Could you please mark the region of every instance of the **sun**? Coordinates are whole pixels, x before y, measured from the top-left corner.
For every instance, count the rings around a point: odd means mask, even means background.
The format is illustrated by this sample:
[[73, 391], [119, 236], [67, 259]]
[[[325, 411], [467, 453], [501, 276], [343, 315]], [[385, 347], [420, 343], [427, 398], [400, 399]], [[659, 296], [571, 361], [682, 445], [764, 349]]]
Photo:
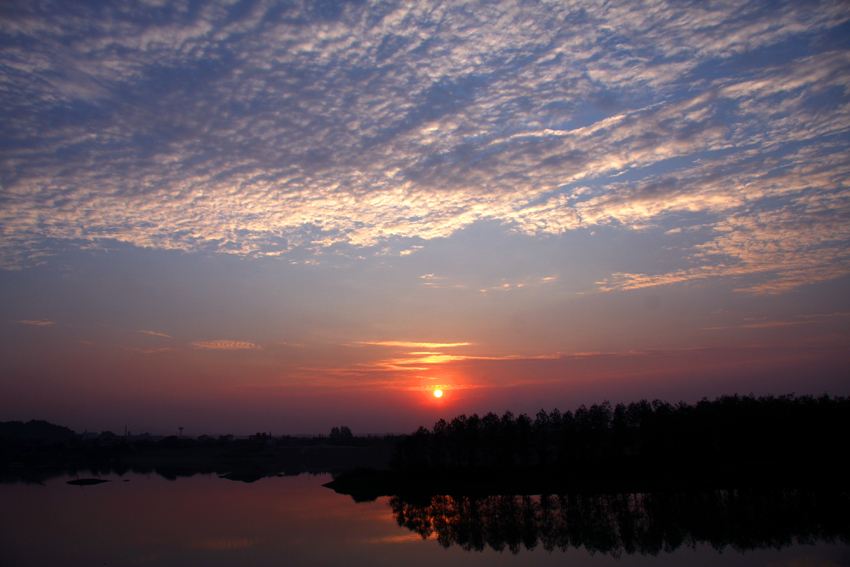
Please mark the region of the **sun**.
[[436, 389], [433, 393], [435, 397], [440, 398], [443, 394], [442, 390]]

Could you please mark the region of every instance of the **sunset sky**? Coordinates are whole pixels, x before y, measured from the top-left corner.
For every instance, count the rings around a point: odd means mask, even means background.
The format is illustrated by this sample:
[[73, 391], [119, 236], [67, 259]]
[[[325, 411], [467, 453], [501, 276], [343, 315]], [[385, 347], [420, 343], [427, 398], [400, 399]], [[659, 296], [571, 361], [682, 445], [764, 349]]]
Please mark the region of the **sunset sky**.
[[44, 419], [76, 429], [188, 434], [323, 433], [344, 424], [357, 433], [406, 432], [461, 413], [563, 411], [607, 399], [614, 403], [646, 398], [693, 402], [727, 393], [850, 395], [850, 6], [845, 2], [641, 1], [231, 1], [209, 2], [151, 0], [88, 2], [64, 0], [5, 2], [0, 10], [0, 421]]

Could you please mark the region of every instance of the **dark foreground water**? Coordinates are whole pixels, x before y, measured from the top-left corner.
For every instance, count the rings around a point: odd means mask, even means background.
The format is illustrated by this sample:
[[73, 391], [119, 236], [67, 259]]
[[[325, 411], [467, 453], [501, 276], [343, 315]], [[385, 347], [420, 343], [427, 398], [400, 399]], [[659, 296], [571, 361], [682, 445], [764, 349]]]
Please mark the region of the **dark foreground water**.
[[[604, 497], [492, 497], [478, 500], [444, 497], [414, 501], [385, 498], [361, 504], [321, 486], [330, 475], [265, 478], [250, 484], [201, 475], [170, 481], [156, 475], [105, 476], [110, 482], [84, 487], [65, 484], [68, 478], [55, 478], [40, 484], [0, 484], [0, 565], [6, 567], [136, 565], [167, 566], [266, 565], [273, 566], [562, 565], [660, 566], [665, 565], [740, 565], [818, 567], [850, 565], [850, 546], [835, 535], [835, 515], [824, 526], [815, 515], [824, 503], [805, 495], [787, 494], [778, 502], [751, 501], [718, 493], [689, 498], [619, 495]], [[744, 505], [775, 507], [767, 515], [739, 509]], [[676, 527], [676, 517], [688, 507], [684, 528]], [[718, 526], [720, 514], [726, 523]]]

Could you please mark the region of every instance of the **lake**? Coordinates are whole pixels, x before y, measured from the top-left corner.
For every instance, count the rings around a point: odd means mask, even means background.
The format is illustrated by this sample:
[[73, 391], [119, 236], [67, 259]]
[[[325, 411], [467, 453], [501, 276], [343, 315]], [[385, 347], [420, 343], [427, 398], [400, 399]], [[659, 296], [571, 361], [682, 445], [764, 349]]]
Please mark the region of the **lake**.
[[[706, 544], [698, 522], [677, 533], [661, 510], [700, 506], [701, 499], [681, 500], [634, 495], [594, 498], [493, 497], [477, 500], [443, 497], [412, 502], [386, 497], [362, 504], [322, 486], [332, 478], [326, 474], [263, 478], [253, 483], [236, 482], [205, 474], [168, 480], [159, 475], [130, 474], [102, 476], [110, 482], [89, 486], [68, 486], [69, 477], [57, 477], [40, 484], [0, 483], [0, 565], [7, 567], [132, 565], [175, 566], [257, 565], [292, 566], [543, 565], [604, 565], [631, 566], [692, 565], [835, 566], [850, 565], [850, 546], [846, 540], [825, 541], [815, 533], [805, 545], [759, 516], [743, 515], [765, 525], [765, 531], [749, 526], [724, 525], [730, 544]], [[663, 544], [631, 542], [623, 534], [637, 525], [642, 533], [652, 533], [652, 521], [663, 528]], [[599, 518], [612, 529], [589, 526], [584, 534], [575, 518]], [[707, 508], [729, 507], [729, 499], [709, 493]], [[603, 517], [615, 509], [622, 510], [610, 523]], [[846, 535], [846, 513], [837, 519]], [[815, 528], [831, 539], [835, 530]], [[586, 541], [578, 549], [564, 542]], [[813, 525], [811, 518], [792, 519]], [[749, 533], [743, 545], [737, 535]], [[809, 502], [808, 495], [791, 497]], [[760, 534], [771, 528], [780, 532]], [[781, 511], [768, 516], [782, 517]]]

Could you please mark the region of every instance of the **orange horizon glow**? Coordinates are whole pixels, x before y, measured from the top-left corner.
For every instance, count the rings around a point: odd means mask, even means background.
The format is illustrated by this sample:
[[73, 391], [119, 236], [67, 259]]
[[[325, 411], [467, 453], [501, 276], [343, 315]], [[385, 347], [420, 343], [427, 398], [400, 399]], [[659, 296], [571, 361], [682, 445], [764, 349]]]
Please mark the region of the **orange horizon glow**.
[[406, 347], [407, 348], [450, 348], [464, 346], [470, 346], [473, 344], [469, 342], [441, 343], [427, 342], [396, 341], [360, 341], [355, 344], [375, 346]]

